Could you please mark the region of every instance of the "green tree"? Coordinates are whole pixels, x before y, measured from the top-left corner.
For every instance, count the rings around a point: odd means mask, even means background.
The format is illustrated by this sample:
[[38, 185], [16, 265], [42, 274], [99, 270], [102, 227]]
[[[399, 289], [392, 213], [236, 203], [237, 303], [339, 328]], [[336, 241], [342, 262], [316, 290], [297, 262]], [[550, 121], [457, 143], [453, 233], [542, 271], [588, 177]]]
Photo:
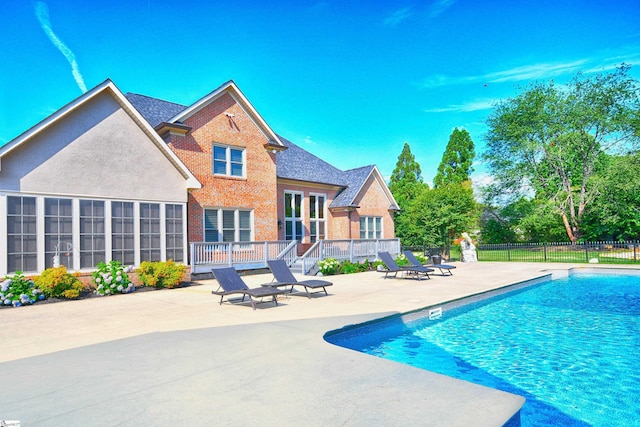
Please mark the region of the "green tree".
[[637, 239], [640, 235], [640, 151], [629, 155], [619, 156], [605, 156], [605, 165], [598, 177], [600, 191], [585, 219], [585, 237], [590, 240], [620, 240]]
[[488, 193], [495, 203], [498, 198], [503, 204], [532, 191], [537, 198], [545, 198], [561, 218], [566, 234], [571, 242], [576, 242], [583, 233], [582, 226], [586, 211], [598, 193], [598, 179], [593, 179], [603, 152], [637, 147], [639, 139], [637, 130], [640, 117], [640, 91], [638, 83], [628, 75], [629, 66], [622, 65], [613, 72], [586, 77], [580, 73], [566, 86], [557, 86], [552, 82], [535, 84], [515, 98], [503, 101], [497, 105], [488, 120], [487, 147], [484, 158], [495, 180], [493, 188]]
[[409, 144], [405, 142], [402, 151], [399, 156], [394, 170], [391, 176], [389, 188], [399, 205], [400, 211], [395, 214], [394, 219], [395, 234], [405, 245], [420, 245], [419, 238], [415, 233], [415, 227], [412, 225], [414, 221], [410, 213], [410, 208], [418, 195], [428, 187], [423, 181], [420, 166], [411, 151]]
[[550, 242], [561, 241], [566, 234], [561, 219], [555, 212], [554, 206], [545, 199], [525, 197], [524, 196], [503, 207], [486, 207], [481, 224], [481, 243], [544, 242]]
[[478, 221], [478, 206], [473, 195], [473, 191], [470, 180], [460, 184], [449, 184], [433, 189], [425, 189], [416, 199], [410, 208], [410, 215], [413, 220], [411, 227], [411, 234], [418, 240], [417, 244], [436, 247], [448, 244], [463, 232], [472, 229]]
[[460, 130], [456, 127], [451, 134], [436, 175], [434, 179], [434, 187], [437, 188], [447, 184], [460, 184], [468, 180], [471, 172], [473, 171], [472, 164], [475, 157], [475, 149], [474, 144], [468, 132], [464, 129]]

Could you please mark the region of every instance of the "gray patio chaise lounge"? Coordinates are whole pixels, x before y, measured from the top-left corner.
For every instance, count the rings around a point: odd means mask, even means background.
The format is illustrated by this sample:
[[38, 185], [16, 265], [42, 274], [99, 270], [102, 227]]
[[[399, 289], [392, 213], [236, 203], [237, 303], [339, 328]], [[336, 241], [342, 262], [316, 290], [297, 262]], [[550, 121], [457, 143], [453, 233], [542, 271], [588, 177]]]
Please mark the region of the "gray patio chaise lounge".
[[451, 270], [457, 267], [452, 265], [446, 264], [434, 264], [422, 265], [421, 263], [415, 256], [411, 251], [405, 249], [404, 254], [411, 264], [415, 266], [422, 266], [432, 268], [438, 268], [443, 276], [452, 275], [452, 271]]
[[[311, 293], [318, 293], [324, 291], [325, 295], [328, 295], [326, 288], [328, 286], [333, 286], [332, 282], [317, 279], [297, 280], [287, 265], [285, 261], [281, 259], [275, 260], [268, 260], [267, 263], [274, 277], [274, 282], [268, 284], [268, 286], [277, 287], [275, 288], [291, 286], [289, 293], [292, 293], [295, 286], [303, 286], [308, 297], [311, 298]], [[309, 292], [310, 289], [315, 290], [314, 292]]]
[[398, 266], [391, 256], [388, 252], [378, 252], [378, 257], [383, 261], [387, 268], [384, 272], [385, 272], [385, 278], [389, 277], [389, 274], [393, 273], [392, 277], [396, 278], [398, 273], [402, 273], [404, 277], [409, 276], [420, 280], [422, 275], [426, 276], [427, 279], [430, 279], [428, 272], [433, 272], [434, 270], [430, 268], [421, 266]]
[[254, 298], [272, 297], [272, 301], [278, 306], [277, 295], [284, 294], [284, 291], [273, 287], [266, 286], [262, 286], [258, 288], [249, 288], [237, 272], [234, 267], [226, 267], [222, 268], [213, 268], [212, 272], [219, 285], [219, 289], [211, 292], [215, 295], [220, 295], [220, 304], [222, 304], [224, 297], [236, 294], [242, 295], [242, 303], [248, 297], [254, 311], [256, 308], [256, 302]]

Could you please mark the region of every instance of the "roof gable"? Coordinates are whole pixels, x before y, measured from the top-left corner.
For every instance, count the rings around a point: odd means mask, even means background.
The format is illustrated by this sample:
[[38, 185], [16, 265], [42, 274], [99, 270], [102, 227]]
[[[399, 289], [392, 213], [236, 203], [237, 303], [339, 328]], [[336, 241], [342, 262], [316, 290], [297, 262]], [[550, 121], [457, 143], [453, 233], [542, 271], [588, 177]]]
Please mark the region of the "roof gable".
[[166, 120], [165, 121], [171, 123], [181, 122], [217, 100], [225, 94], [229, 94], [251, 119], [265, 136], [268, 141], [269, 148], [280, 149], [285, 148], [275, 133], [244, 95], [233, 81], [230, 80], [194, 103]]
[[145, 119], [127, 99], [111, 80], [108, 79], [64, 106], [51, 115], [40, 122], [0, 148], [0, 160], [10, 152], [26, 143], [32, 138], [45, 131], [65, 117], [83, 107], [100, 94], [106, 93], [112, 97], [122, 108], [127, 114], [143, 131], [153, 143], [174, 166], [186, 180], [188, 188], [200, 188], [201, 184], [195, 177], [164, 142]]

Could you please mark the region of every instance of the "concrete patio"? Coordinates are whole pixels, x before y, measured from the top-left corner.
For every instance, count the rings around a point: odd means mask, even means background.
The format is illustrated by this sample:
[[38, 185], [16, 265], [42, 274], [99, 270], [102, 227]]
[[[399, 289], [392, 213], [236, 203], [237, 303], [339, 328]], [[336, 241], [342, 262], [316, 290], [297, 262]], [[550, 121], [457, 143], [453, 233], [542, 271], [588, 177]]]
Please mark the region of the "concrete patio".
[[[0, 310], [0, 420], [20, 420], [22, 426], [106, 426], [207, 425], [350, 426], [395, 425], [500, 426], [522, 406], [523, 398], [331, 345], [323, 340], [324, 333], [349, 325], [417, 309], [544, 275], [554, 270], [566, 271], [571, 265], [530, 263], [458, 263], [453, 277], [434, 276], [431, 280], [384, 279], [381, 273], [371, 272], [330, 277], [329, 296], [314, 296], [311, 300], [302, 294], [279, 299], [279, 305], [260, 304], [254, 312], [249, 305], [218, 304], [218, 298], [210, 294], [218, 286], [214, 280], [201, 281], [197, 286]], [[244, 276], [250, 287], [271, 281], [271, 274]]]

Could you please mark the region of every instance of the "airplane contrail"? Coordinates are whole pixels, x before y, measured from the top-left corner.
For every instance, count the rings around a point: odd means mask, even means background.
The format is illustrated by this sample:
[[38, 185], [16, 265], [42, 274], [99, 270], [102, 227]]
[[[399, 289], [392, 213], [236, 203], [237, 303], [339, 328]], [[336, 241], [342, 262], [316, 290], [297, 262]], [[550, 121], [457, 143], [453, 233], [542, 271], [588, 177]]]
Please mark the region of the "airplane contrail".
[[77, 84], [83, 93], [87, 91], [87, 89], [82, 76], [80, 72], [79, 67], [74, 54], [56, 35], [52, 30], [49, 18], [49, 13], [47, 5], [43, 2], [39, 1], [35, 3], [35, 12], [43, 30], [56, 48], [62, 53], [69, 63], [71, 67], [73, 76]]

